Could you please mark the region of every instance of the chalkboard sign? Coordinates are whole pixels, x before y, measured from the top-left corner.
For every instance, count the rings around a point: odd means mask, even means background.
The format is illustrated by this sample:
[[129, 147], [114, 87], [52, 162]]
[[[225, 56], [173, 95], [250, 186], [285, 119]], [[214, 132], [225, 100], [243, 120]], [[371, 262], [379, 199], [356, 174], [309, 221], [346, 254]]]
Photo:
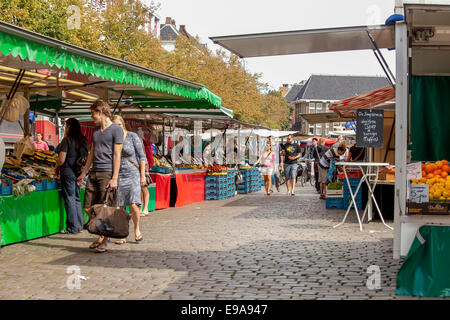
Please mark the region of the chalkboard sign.
[[356, 143], [357, 147], [383, 147], [383, 130], [384, 110], [358, 110], [356, 120]]

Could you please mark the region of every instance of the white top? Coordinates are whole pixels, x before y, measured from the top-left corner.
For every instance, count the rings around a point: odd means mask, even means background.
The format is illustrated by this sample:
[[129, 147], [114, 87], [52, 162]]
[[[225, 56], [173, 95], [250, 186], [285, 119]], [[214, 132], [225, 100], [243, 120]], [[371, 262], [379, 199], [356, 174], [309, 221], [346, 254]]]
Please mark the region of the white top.
[[349, 166], [367, 166], [365, 167], [372, 166], [388, 166], [391, 164], [387, 163], [381, 163], [363, 162], [336, 162], [336, 165]]

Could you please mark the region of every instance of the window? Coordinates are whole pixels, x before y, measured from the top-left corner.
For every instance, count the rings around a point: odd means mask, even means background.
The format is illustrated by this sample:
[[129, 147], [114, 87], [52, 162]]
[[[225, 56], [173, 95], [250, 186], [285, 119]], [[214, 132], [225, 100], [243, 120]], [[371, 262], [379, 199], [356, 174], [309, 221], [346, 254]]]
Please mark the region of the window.
[[323, 111], [322, 108], [322, 103], [317, 103], [316, 106], [317, 113], [321, 113]]
[[329, 123], [326, 123], [326, 130], [325, 134], [328, 135], [330, 130], [329, 129], [330, 126]]
[[309, 113], [315, 113], [315, 104], [313, 103], [309, 103]]
[[329, 103], [327, 103], [326, 106], [326, 112], [329, 112]]
[[309, 132], [310, 134], [314, 134], [314, 127], [315, 126], [311, 125], [309, 127]]
[[319, 126], [317, 126], [316, 131], [316, 135], [321, 136], [322, 134], [322, 128], [319, 124]]

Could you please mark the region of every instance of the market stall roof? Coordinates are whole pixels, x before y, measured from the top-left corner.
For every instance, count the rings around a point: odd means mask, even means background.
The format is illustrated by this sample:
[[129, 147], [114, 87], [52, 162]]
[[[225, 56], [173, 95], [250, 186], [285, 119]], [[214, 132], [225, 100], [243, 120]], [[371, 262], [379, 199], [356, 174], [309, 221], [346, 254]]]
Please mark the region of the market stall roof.
[[[60, 112], [62, 116], [81, 115], [88, 115], [86, 106], [99, 98], [106, 98], [111, 102], [129, 99], [134, 99], [134, 103], [123, 106], [138, 112], [148, 108], [179, 108], [193, 110], [217, 110], [232, 117], [231, 111], [221, 106], [221, 98], [210, 91], [202, 85], [175, 77], [79, 47], [0, 21], [0, 93], [7, 93], [18, 76], [21, 69], [26, 69], [18, 91], [29, 90], [31, 101], [39, 100], [34, 106], [37, 112], [52, 115]], [[84, 80], [80, 81], [66, 79], [59, 76], [61, 71], [76, 74]]]
[[309, 124], [326, 123], [342, 122], [353, 121], [354, 117], [351, 115], [341, 116], [338, 114], [334, 112], [326, 112], [324, 113], [300, 114], [301, 117], [306, 120]]
[[242, 58], [293, 54], [297, 54], [338, 51], [373, 49], [373, 45], [368, 34], [369, 32], [379, 48], [395, 48], [394, 35], [394, 27], [383, 25], [372, 25], [370, 26], [361, 26], [306, 30], [236, 35], [209, 37], [213, 42], [220, 45]]
[[388, 101], [395, 100], [395, 88], [392, 86], [386, 86], [386, 87], [370, 91], [366, 93], [353, 97], [349, 98], [330, 104], [329, 109], [334, 111], [340, 116], [352, 114], [359, 109], [367, 109], [378, 106]]

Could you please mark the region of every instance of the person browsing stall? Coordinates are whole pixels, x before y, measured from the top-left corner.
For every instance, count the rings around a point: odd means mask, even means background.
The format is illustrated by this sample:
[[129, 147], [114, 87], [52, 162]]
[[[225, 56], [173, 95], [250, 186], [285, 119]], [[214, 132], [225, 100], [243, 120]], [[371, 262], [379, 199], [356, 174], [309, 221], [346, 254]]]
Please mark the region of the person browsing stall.
[[330, 167], [332, 159], [339, 161], [340, 156], [344, 155], [346, 151], [346, 145], [344, 141], [336, 148], [331, 148], [324, 153], [319, 162], [319, 172], [320, 194], [320, 199], [326, 199], [326, 187], [328, 183], [328, 174]]

